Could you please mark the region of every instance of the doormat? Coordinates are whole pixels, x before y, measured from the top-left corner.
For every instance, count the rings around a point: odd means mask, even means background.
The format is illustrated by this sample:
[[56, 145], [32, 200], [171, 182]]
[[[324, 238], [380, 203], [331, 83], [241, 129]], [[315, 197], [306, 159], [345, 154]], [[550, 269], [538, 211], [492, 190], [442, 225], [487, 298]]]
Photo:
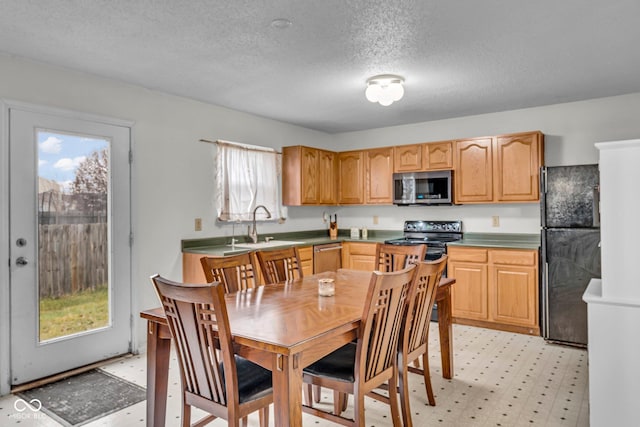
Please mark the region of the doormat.
[[27, 402], [37, 398], [41, 403], [42, 411], [67, 427], [82, 425], [145, 400], [146, 396], [145, 388], [109, 374], [99, 369], [95, 369], [84, 373], [36, 388], [19, 393]]

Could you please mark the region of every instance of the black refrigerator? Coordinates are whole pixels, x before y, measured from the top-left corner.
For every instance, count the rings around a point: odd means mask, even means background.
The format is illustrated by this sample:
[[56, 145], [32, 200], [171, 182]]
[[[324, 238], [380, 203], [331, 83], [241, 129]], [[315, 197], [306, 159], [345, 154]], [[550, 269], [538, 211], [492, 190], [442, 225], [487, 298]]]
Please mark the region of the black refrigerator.
[[587, 346], [587, 304], [581, 299], [590, 279], [601, 277], [601, 266], [599, 216], [599, 174], [598, 165], [544, 167], [541, 172], [541, 239], [542, 245], [541, 264], [541, 320], [543, 337], [550, 341], [580, 346]]

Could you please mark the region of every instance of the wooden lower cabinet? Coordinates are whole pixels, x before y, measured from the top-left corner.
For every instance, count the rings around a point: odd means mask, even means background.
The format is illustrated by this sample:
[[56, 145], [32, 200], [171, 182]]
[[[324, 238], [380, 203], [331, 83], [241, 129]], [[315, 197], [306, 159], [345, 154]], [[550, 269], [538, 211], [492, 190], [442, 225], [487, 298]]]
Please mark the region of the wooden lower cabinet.
[[302, 246], [298, 248], [301, 264], [302, 266], [303, 276], [308, 276], [313, 274], [313, 246]]
[[452, 288], [452, 308], [454, 320], [458, 323], [481, 326], [536, 335], [540, 335], [538, 300], [538, 250], [481, 248], [471, 247], [449, 247], [448, 276], [456, 278], [456, 283]]
[[343, 242], [342, 253], [342, 264], [343, 268], [368, 271], [373, 271], [376, 269], [375, 256], [377, 243], [353, 242]]
[[448, 276], [456, 278], [455, 289], [452, 288], [453, 297], [452, 302], [452, 308], [454, 316], [470, 319], [485, 320], [489, 319], [488, 310], [488, 288], [487, 284], [488, 278], [486, 264], [464, 262], [454, 262], [449, 261], [448, 268]]
[[183, 266], [183, 277], [182, 279], [184, 283], [206, 283], [206, 279], [204, 274], [200, 260], [201, 257], [206, 256], [205, 254], [182, 252]]
[[[200, 254], [183, 252], [183, 282], [188, 283], [206, 283], [206, 281], [200, 260], [201, 257], [206, 256], [206, 254]], [[303, 276], [312, 275], [313, 273], [313, 246], [300, 246], [298, 249], [303, 272]], [[254, 258], [254, 262], [257, 270], [257, 280], [259, 284], [264, 283], [257, 258]]]

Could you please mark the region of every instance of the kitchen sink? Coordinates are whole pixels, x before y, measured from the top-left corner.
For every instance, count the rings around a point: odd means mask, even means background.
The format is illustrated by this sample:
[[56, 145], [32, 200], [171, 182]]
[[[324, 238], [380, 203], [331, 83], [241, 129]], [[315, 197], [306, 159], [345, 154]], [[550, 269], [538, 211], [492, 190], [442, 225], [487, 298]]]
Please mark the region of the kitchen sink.
[[297, 241], [275, 240], [270, 240], [269, 242], [247, 243], [236, 243], [234, 248], [249, 249], [263, 249], [282, 246], [288, 246], [302, 244], [305, 242]]

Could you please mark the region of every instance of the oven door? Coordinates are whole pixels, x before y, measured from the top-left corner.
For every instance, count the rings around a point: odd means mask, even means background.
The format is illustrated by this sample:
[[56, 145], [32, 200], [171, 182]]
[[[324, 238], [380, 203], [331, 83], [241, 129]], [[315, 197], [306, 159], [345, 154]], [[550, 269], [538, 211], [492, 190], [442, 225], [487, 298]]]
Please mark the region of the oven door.
[[431, 247], [427, 246], [427, 251], [425, 259], [427, 261], [434, 261], [442, 257], [442, 255], [446, 253], [445, 248], [433, 247]]

